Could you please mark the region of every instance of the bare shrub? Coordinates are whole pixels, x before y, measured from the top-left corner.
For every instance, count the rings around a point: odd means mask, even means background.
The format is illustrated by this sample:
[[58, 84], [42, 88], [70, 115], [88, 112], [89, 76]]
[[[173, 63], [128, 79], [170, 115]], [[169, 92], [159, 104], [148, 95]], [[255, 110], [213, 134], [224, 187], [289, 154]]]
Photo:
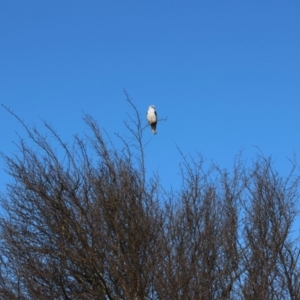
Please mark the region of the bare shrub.
[[48, 139], [37, 130], [28, 128], [19, 118], [29, 136], [27, 142], [22, 139], [18, 142], [19, 154], [13, 157], [2, 155], [6, 163], [6, 170], [12, 180], [7, 186], [7, 193], [1, 195], [2, 213], [0, 220], [0, 299], [200, 299], [300, 299], [300, 281], [298, 232], [292, 232], [298, 212], [298, 186], [299, 176], [295, 176], [296, 164], [288, 177], [281, 176], [276, 170], [270, 158], [258, 157], [251, 168], [246, 167], [239, 155], [231, 172], [212, 164], [208, 169], [201, 155], [198, 160], [188, 159], [182, 154], [182, 186], [175, 192], [165, 191], [156, 177], [146, 181], [145, 155], [147, 143], [144, 142], [142, 120], [136, 107], [126, 93], [126, 98], [134, 113], [125, 124], [131, 135], [127, 138], [119, 136], [124, 146], [117, 149], [89, 115], [83, 119], [92, 132], [89, 136], [82, 138], [75, 136], [72, 146], [64, 143], [50, 125], [44, 124], [53, 139]]

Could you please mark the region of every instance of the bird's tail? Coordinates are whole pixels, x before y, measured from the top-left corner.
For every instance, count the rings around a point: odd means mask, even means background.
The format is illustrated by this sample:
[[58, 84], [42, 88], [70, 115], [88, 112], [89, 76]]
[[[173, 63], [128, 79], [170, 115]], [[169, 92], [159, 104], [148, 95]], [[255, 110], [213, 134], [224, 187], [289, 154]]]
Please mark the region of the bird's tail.
[[155, 124], [151, 124], [151, 131], [153, 134], [157, 134], [156, 129], [156, 122]]

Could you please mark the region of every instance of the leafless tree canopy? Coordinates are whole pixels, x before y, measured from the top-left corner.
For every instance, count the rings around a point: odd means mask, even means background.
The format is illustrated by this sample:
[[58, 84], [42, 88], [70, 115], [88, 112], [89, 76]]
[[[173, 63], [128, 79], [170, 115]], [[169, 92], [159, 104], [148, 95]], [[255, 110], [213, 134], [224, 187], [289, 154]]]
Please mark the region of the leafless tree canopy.
[[167, 192], [156, 177], [146, 181], [145, 156], [147, 152], [144, 141], [141, 117], [134, 104], [127, 98], [134, 113], [125, 124], [130, 133], [129, 137], [118, 137], [124, 143], [121, 149], [114, 147], [92, 118], [86, 115], [84, 120], [90, 129], [90, 135], [83, 138], [75, 137], [72, 145], [63, 142], [51, 126], [45, 124], [52, 138], [48, 139], [36, 130], [24, 126], [29, 136], [29, 141], [19, 140], [19, 154], [13, 157], [2, 155], [6, 162], [6, 171], [11, 177], [6, 193], [1, 196], [2, 212], [0, 223], [0, 299], [126, 299], [130, 300], [141, 299], [248, 299], [300, 299], [299, 229], [295, 227], [298, 210], [298, 184], [299, 178], [296, 174], [296, 164], [292, 165], [289, 176], [281, 176], [274, 167], [272, 159], [258, 156], [251, 167], [247, 167], [239, 156], [231, 170], [224, 170], [217, 166], [205, 167], [202, 158], [195, 160], [182, 156], [183, 161], [181, 165], [182, 185], [177, 192]]

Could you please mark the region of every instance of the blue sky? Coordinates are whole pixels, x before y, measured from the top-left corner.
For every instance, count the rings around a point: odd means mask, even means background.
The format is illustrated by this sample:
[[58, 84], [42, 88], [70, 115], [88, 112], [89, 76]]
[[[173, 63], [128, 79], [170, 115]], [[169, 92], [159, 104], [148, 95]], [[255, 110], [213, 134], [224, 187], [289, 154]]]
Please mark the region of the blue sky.
[[[196, 157], [198, 151], [208, 162], [212, 160], [224, 167], [231, 167], [236, 154], [242, 149], [244, 158], [251, 161], [259, 151], [273, 156], [279, 171], [285, 172], [290, 167], [287, 158], [300, 153], [300, 1], [200, 1], [161, 0], [157, 1], [101, 1], [54, 1], [0, 1], [0, 102], [9, 107], [29, 125], [35, 125], [43, 131], [41, 119], [49, 121], [65, 141], [71, 141], [74, 134], [86, 132], [86, 127], [82, 120], [83, 112], [91, 114], [109, 134], [126, 134], [123, 122], [130, 110], [123, 93], [124, 88], [144, 116], [149, 105], [154, 104], [160, 118], [168, 118], [167, 122], [158, 123], [158, 135], [152, 136], [149, 130], [145, 132], [145, 140], [152, 139], [146, 148], [146, 161], [148, 174], [158, 171], [166, 188], [179, 186], [179, 164], [182, 160], [175, 145], [179, 146], [184, 153]], [[18, 139], [16, 133], [26, 138], [26, 132], [13, 117], [0, 106], [0, 150], [7, 154], [17, 153], [17, 147], [12, 143]], [[4, 191], [4, 183], [9, 180], [3, 170], [3, 160], [0, 164], [0, 188]]]

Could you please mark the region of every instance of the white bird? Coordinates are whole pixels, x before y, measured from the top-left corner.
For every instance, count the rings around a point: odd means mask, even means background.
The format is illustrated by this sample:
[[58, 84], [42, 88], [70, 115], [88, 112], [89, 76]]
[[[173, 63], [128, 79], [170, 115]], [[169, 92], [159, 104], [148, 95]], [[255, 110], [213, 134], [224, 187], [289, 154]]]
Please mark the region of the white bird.
[[155, 108], [155, 107], [156, 106], [153, 105], [149, 106], [147, 114], [147, 119], [150, 126], [151, 126], [151, 130], [153, 134], [154, 134], [158, 133], [156, 132], [157, 118], [157, 114]]

